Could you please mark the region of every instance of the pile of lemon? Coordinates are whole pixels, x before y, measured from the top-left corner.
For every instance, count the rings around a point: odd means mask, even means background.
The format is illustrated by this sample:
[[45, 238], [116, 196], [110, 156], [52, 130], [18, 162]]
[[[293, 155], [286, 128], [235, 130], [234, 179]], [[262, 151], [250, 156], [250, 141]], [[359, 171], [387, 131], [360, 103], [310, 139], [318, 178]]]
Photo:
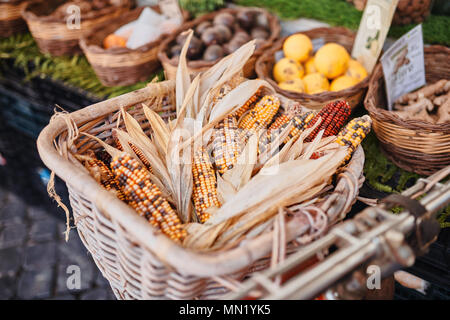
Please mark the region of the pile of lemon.
[[354, 86], [365, 78], [368, 74], [364, 67], [357, 61], [351, 58], [348, 52], [343, 46], [336, 43], [328, 43], [324, 45], [312, 56], [313, 45], [309, 37], [303, 34], [296, 34], [287, 38], [283, 45], [284, 58], [280, 59], [275, 65], [273, 69], [273, 76], [281, 89], [302, 93], [315, 94], [327, 91], [339, 91]]

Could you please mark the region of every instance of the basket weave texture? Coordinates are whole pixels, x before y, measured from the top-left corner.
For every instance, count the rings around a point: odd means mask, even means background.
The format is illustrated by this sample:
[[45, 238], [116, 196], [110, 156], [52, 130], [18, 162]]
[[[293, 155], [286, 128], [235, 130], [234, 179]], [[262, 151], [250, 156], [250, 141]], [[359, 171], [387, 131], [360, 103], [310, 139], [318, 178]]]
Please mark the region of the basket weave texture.
[[22, 15], [26, 22], [41, 52], [50, 54], [56, 56], [67, 55], [71, 55], [82, 52], [78, 44], [80, 37], [90, 32], [94, 28], [106, 21], [110, 22], [130, 10], [131, 4], [131, 0], [120, 0], [119, 5], [100, 10], [94, 14], [87, 16], [81, 17], [81, 21], [80, 28], [68, 28], [66, 21], [49, 16], [55, 7], [67, 1], [65, 0], [50, 0], [37, 2], [27, 4], [23, 10]]
[[[421, 23], [427, 18], [430, 13], [433, 4], [433, 0], [399, 0], [393, 19], [393, 24], [398, 25], [403, 25], [413, 23]], [[353, 3], [356, 8], [361, 11], [364, 10], [367, 0], [347, 0], [348, 2]]]
[[[167, 34], [161, 35], [157, 40], [142, 46], [133, 50], [126, 48], [116, 48], [104, 49], [102, 45], [103, 40], [107, 35], [112, 33], [120, 27], [128, 23], [137, 19], [140, 15], [144, 8], [138, 8], [121, 16], [113, 21], [107, 21], [97, 27], [88, 34], [82, 37], [80, 41], [80, 46], [102, 84], [106, 86], [122, 86], [134, 84], [140, 81], [144, 81], [148, 79], [149, 75], [160, 67], [160, 63], [157, 57], [157, 53], [160, 45]], [[189, 15], [187, 11], [183, 11], [183, 16], [184, 20], [188, 19]], [[153, 7], [152, 10], [159, 11], [159, 7]]]
[[[369, 88], [364, 104], [373, 121], [373, 129], [380, 142], [382, 149], [388, 158], [401, 168], [424, 175], [429, 175], [450, 164], [450, 123], [434, 124], [418, 120], [404, 120], [386, 108], [386, 100], [385, 85], [381, 63], [375, 67], [370, 83]], [[450, 79], [450, 48], [436, 45], [424, 48], [426, 80], [428, 84], [435, 82], [441, 79]]]
[[[171, 44], [179, 34], [186, 30], [193, 29], [201, 23], [205, 21], [212, 21], [216, 15], [226, 12], [236, 16], [237, 12], [243, 9], [226, 8], [202, 16], [190, 22], [183, 24], [180, 29], [169, 37], [162, 43], [158, 52], [158, 57], [165, 71], [166, 79], [172, 80], [176, 78], [176, 72], [178, 65], [178, 59], [169, 59], [167, 52], [169, 49]], [[266, 40], [264, 44], [255, 51], [244, 67], [244, 76], [247, 78], [252, 78], [255, 74], [255, 64], [257, 59], [264, 51], [269, 49], [280, 35], [281, 27], [277, 18], [266, 10], [259, 8], [252, 8], [252, 9], [263, 12], [268, 18], [271, 34], [268, 40]], [[194, 61], [188, 61], [188, 67], [191, 73], [196, 74], [206, 70], [213, 66], [217, 61], [212, 62], [202, 61], [201, 60], [197, 61], [193, 60]]]
[[[272, 85], [277, 92], [290, 99], [299, 102], [306, 107], [312, 109], [320, 109], [327, 104], [339, 99], [345, 99], [353, 109], [360, 104], [364, 98], [368, 85], [370, 77], [368, 77], [354, 86], [347, 89], [335, 92], [324, 92], [314, 95], [303, 93], [298, 93], [282, 89], [278, 85], [273, 79], [272, 72], [275, 62], [275, 53], [282, 50], [283, 44], [287, 37], [279, 40], [256, 61], [256, 70], [258, 77], [267, 81]], [[355, 38], [355, 33], [343, 27], [334, 27], [332, 28], [318, 28], [307, 31], [301, 33], [308, 36], [311, 40], [322, 39], [324, 43], [333, 42], [340, 44], [349, 52], [351, 52]]]
[[[158, 231], [130, 207], [100, 186], [78, 163], [60, 155], [53, 142], [56, 137], [59, 147], [67, 145], [69, 135], [66, 117], [57, 117], [42, 131], [38, 140], [38, 147], [40, 155], [45, 164], [67, 183], [76, 226], [82, 240], [99, 268], [110, 283], [117, 298], [122, 299], [213, 299], [220, 298], [229, 291], [229, 283], [237, 283], [252, 272], [268, 267], [274, 238], [274, 232], [268, 232], [237, 247], [223, 249], [211, 252], [199, 252], [183, 248]], [[147, 133], [150, 129], [140, 106], [144, 103], [162, 115], [165, 120], [175, 117], [175, 106], [170, 102], [175, 100], [175, 81], [167, 81], [151, 84], [143, 89], [93, 105], [70, 114], [71, 120], [79, 130], [94, 135], [108, 143], [112, 141], [111, 130], [116, 127], [120, 108], [125, 108], [140, 124]], [[335, 189], [317, 202], [317, 207], [325, 212], [330, 223], [338, 222], [350, 209], [364, 180], [362, 174], [364, 155], [362, 148], [358, 147], [349, 164], [338, 176]], [[307, 233], [308, 227], [294, 219], [286, 223], [286, 253], [292, 253], [295, 248], [293, 240]], [[78, 153], [99, 148], [98, 143], [85, 139], [73, 143]], [[165, 97], [166, 104], [158, 103]]]
[[22, 17], [21, 13], [23, 9], [26, 5], [26, 1], [20, 0], [0, 0], [0, 38], [4, 37], [5, 38], [21, 32], [26, 30], [26, 24]]

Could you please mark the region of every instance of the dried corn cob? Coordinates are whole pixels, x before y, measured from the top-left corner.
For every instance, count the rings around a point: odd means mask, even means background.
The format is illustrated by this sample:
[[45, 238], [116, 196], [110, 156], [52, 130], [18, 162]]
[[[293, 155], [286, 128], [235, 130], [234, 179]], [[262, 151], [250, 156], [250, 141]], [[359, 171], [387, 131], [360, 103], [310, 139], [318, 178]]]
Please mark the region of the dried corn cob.
[[288, 123], [292, 119], [294, 115], [288, 114], [282, 114], [278, 116], [270, 126], [267, 131], [268, 135], [269, 134], [273, 131], [279, 129], [284, 125]]
[[114, 157], [111, 163], [112, 171], [119, 181], [119, 185], [129, 201], [129, 203], [140, 215], [145, 217], [152, 225], [161, 229], [161, 231], [175, 241], [179, 241], [186, 236], [186, 230], [183, 229], [179, 218], [166, 199], [162, 197], [161, 192], [157, 186], [151, 183], [148, 171], [136, 160], [124, 152], [122, 155]]
[[106, 190], [111, 191], [109, 190], [115, 191], [118, 198], [122, 201], [126, 201], [126, 197], [119, 187], [118, 181], [107, 165], [103, 161], [93, 158], [88, 160], [84, 161], [84, 166], [88, 169], [91, 174], [95, 176], [97, 175], [100, 183]]
[[270, 123], [277, 112], [280, 106], [280, 101], [276, 96], [266, 95], [261, 99], [249, 113], [245, 115], [239, 124], [239, 128], [243, 129], [254, 130], [262, 129], [267, 127]]
[[147, 170], [152, 173], [153, 173], [152, 167], [149, 161], [145, 156], [140, 149], [139, 149], [133, 144], [131, 143], [129, 144], [131, 148], [144, 165]]
[[117, 133], [116, 131], [112, 131], [113, 145], [115, 148], [121, 151], [125, 151], [123, 149], [123, 147], [120, 142], [118, 138]]
[[214, 133], [213, 148], [213, 154], [215, 162], [216, 169], [222, 174], [233, 167], [236, 162], [240, 152], [240, 139], [238, 130], [237, 125], [237, 121], [234, 116], [230, 115], [218, 124]]
[[337, 143], [343, 146], [348, 146], [348, 155], [344, 161], [348, 161], [358, 146], [371, 130], [372, 121], [369, 115], [364, 115], [363, 117], [352, 119], [339, 133], [335, 141]]
[[[142, 152], [142, 151], [133, 144], [129, 143], [130, 148], [132, 149], [139, 159], [144, 165], [149, 172], [153, 173], [152, 167], [150, 162], [149, 161]], [[113, 130], [112, 135], [114, 141], [115, 147], [121, 151], [124, 151], [123, 147], [120, 142], [115, 131], [114, 132]]]
[[220, 203], [217, 196], [217, 184], [215, 174], [208, 154], [204, 148], [202, 148], [195, 153], [192, 169], [194, 186], [193, 187], [193, 199], [195, 208], [200, 221], [202, 223], [206, 221], [210, 218], [210, 214], [204, 211], [213, 206], [220, 207]]
[[240, 117], [252, 107], [255, 102], [259, 100], [262, 96], [262, 90], [260, 89], [258, 89], [254, 95], [242, 106], [236, 111], [234, 115], [239, 119]]
[[100, 150], [94, 153], [95, 158], [96, 158], [101, 161], [108, 166], [108, 169], [112, 158], [110, 154], [104, 150]]
[[325, 130], [323, 136], [326, 137], [338, 134], [340, 130], [349, 117], [351, 112], [351, 108], [346, 101], [336, 101], [326, 105], [307, 125], [306, 128], [312, 127], [318, 121], [319, 117], [323, 119], [321, 122], [305, 140], [306, 142], [310, 142], [314, 140], [314, 139], [321, 130]]
[[283, 143], [287, 143], [290, 139], [295, 139], [300, 135], [310, 122], [316, 115], [316, 113], [312, 111], [310, 111], [297, 116], [294, 116], [292, 120], [291, 119], [292, 127], [292, 128], [288, 136]]

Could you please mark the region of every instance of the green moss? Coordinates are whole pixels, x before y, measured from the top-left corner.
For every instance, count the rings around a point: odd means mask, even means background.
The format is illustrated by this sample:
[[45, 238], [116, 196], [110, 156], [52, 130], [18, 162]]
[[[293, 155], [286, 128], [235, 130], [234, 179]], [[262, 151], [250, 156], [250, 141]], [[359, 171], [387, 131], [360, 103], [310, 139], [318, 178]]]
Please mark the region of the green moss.
[[403, 191], [408, 187], [415, 183], [420, 176], [416, 174], [404, 170], [394, 165], [381, 151], [375, 134], [372, 131], [363, 142], [363, 148], [365, 152], [365, 161], [364, 172], [367, 182], [375, 189], [382, 192], [393, 193], [398, 193]]
[[[363, 142], [363, 148], [365, 152], [365, 158], [364, 173], [367, 183], [373, 188], [379, 191], [387, 193], [400, 193], [414, 184], [421, 176], [417, 174], [406, 171], [396, 166], [381, 152], [378, 141], [374, 133], [372, 131]], [[441, 228], [446, 228], [450, 227], [450, 206], [448, 206], [437, 215]], [[400, 213], [402, 211], [402, 207], [395, 207], [390, 210], [396, 214]]]
[[[301, 17], [317, 19], [335, 26], [343, 26], [357, 31], [362, 16], [362, 12], [358, 11], [354, 6], [344, 0], [248, 0], [234, 0], [237, 4], [245, 6], [255, 6], [264, 7], [275, 13], [283, 19], [293, 19]], [[425, 43], [436, 44], [450, 45], [450, 34], [448, 31], [450, 28], [450, 17], [446, 16], [440, 16], [432, 14], [422, 24]], [[397, 38], [413, 28], [417, 24], [411, 24], [404, 26], [391, 26], [388, 36]]]
[[[41, 54], [30, 33], [24, 33], [0, 40], [0, 59], [14, 59], [14, 65], [25, 70], [27, 80], [37, 77], [49, 77], [56, 80], [59, 80], [69, 85], [84, 89], [95, 96], [102, 99], [114, 97], [131, 91], [145, 87], [147, 82], [142, 82], [129, 86], [107, 87], [103, 86], [96, 76], [94, 71], [84, 56], [77, 55], [73, 56], [53, 57], [47, 54]], [[149, 75], [149, 81], [156, 76], [163, 80], [163, 73], [160, 71], [155, 74]]]
[[201, 15], [218, 9], [224, 6], [224, 1], [222, 0], [179, 0], [180, 4], [182, 8], [188, 11], [195, 17], [197, 17]]
[[447, 206], [439, 216], [438, 214], [438, 222], [440, 223], [441, 227], [442, 228], [446, 228], [450, 227], [450, 206]]

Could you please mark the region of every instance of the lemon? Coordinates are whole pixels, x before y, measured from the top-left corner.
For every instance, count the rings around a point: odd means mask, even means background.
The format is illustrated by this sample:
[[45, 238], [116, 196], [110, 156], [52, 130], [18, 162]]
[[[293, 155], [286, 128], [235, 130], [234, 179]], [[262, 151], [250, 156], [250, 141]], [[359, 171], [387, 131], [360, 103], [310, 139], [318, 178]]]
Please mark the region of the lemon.
[[304, 75], [304, 70], [302, 65], [298, 63], [294, 60], [289, 58], [281, 58], [275, 65], [273, 70], [273, 74], [274, 78], [278, 83], [293, 79], [300, 78]]
[[285, 57], [291, 58], [300, 63], [306, 61], [309, 57], [313, 49], [312, 41], [306, 35], [302, 34], [295, 34], [288, 37], [285, 41], [283, 45], [283, 50]]
[[359, 81], [359, 80], [355, 78], [345, 75], [340, 77], [339, 77], [332, 81], [330, 88], [331, 91], [338, 91], [346, 89], [355, 85], [360, 82]]
[[352, 59], [351, 58], [348, 64], [348, 68], [345, 74], [346, 75], [352, 77], [361, 81], [366, 78], [368, 74], [366, 70], [361, 63], [356, 60]]
[[310, 57], [305, 63], [304, 66], [306, 74], [316, 73], [317, 71], [317, 70], [314, 64], [314, 57]]
[[338, 44], [334, 43], [327, 43], [319, 49], [315, 55], [314, 60], [314, 64], [316, 68], [320, 73], [324, 74], [327, 78], [332, 79], [336, 78], [344, 74], [347, 69], [350, 58], [349, 54], [344, 47]]
[[301, 93], [305, 92], [305, 86], [303, 81], [299, 78], [296, 79], [288, 80], [284, 82], [279, 83], [279, 87], [282, 89], [299, 93]]
[[326, 91], [329, 89], [329, 83], [327, 79], [323, 74], [316, 72], [317, 73], [313, 73], [306, 75], [303, 79], [303, 81], [305, 85], [305, 89], [306, 93], [310, 94], [314, 94]]

